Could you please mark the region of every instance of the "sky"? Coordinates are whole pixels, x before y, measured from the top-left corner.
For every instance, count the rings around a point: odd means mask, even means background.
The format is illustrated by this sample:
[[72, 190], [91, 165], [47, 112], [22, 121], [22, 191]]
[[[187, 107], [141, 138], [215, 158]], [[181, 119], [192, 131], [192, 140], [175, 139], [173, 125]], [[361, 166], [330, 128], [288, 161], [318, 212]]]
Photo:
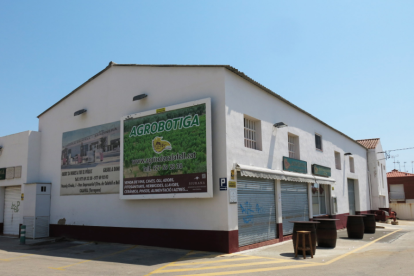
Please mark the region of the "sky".
[[[109, 62], [149, 64], [228, 64], [335, 128], [355, 139], [380, 138], [384, 150], [414, 147], [413, 107], [414, 99], [414, 1], [321, 1], [295, 0], [277, 1], [210, 0], [140, 1], [79, 0], [63, 1], [23, 1], [1, 0], [0, 5], [0, 99], [1, 136], [38, 128], [37, 116], [88, 79], [107, 66]], [[414, 159], [414, 149], [391, 152], [400, 163], [401, 169], [411, 172]], [[388, 159], [387, 172], [394, 168], [393, 159]]]

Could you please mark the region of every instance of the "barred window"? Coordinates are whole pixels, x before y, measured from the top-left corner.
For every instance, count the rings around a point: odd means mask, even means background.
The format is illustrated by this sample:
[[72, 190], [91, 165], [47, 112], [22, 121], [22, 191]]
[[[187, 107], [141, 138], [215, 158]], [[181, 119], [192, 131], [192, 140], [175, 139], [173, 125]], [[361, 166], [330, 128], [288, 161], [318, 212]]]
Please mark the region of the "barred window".
[[291, 158], [300, 159], [299, 150], [299, 137], [291, 134], [289, 132], [288, 137], [288, 145], [289, 157]]
[[256, 129], [255, 122], [246, 118], [244, 118], [244, 135], [245, 147], [256, 149], [257, 144], [256, 139]]
[[261, 150], [261, 124], [260, 120], [255, 119], [251, 117], [245, 115], [244, 120], [244, 143], [245, 147], [257, 150]]

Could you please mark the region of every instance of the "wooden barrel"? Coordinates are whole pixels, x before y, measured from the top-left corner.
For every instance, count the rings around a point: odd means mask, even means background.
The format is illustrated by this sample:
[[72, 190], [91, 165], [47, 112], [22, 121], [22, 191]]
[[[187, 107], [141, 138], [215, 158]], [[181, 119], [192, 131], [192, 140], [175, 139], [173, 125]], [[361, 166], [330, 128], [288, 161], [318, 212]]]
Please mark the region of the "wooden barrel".
[[[297, 237], [297, 231], [310, 231], [311, 233], [312, 246], [313, 250], [313, 255], [315, 255], [316, 251], [316, 229], [315, 224], [319, 223], [318, 222], [306, 221], [302, 222], [294, 222], [293, 235], [292, 234], [293, 245], [294, 251], [296, 247]], [[310, 248], [310, 245], [308, 239], [306, 239], [306, 244], [305, 246]], [[298, 254], [301, 255], [303, 254], [302, 250], [298, 250]], [[310, 255], [310, 251], [308, 250], [307, 249], [306, 254]], [[301, 240], [299, 245], [301, 245]]]
[[347, 228], [348, 238], [357, 239], [362, 239], [364, 235], [364, 226], [363, 215], [349, 215], [347, 219]]
[[319, 247], [334, 248], [336, 247], [337, 235], [336, 222], [340, 219], [316, 219], [314, 220], [320, 222], [320, 224], [318, 224], [316, 228], [317, 242]]
[[364, 214], [365, 217], [363, 218], [364, 224], [364, 233], [375, 233], [376, 229], [376, 227], [375, 214]]

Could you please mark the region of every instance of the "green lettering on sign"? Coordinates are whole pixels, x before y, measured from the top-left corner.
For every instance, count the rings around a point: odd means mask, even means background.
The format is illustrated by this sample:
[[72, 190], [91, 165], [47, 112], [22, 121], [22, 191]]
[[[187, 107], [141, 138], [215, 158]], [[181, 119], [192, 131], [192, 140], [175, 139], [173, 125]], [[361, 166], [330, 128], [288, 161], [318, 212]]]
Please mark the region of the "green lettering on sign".
[[331, 175], [331, 168], [322, 166], [315, 164], [313, 164], [312, 167], [312, 173], [315, 175], [327, 177], [330, 177]]
[[307, 162], [305, 161], [300, 160], [286, 157], [283, 157], [283, 170], [288, 171], [297, 172], [307, 174]]

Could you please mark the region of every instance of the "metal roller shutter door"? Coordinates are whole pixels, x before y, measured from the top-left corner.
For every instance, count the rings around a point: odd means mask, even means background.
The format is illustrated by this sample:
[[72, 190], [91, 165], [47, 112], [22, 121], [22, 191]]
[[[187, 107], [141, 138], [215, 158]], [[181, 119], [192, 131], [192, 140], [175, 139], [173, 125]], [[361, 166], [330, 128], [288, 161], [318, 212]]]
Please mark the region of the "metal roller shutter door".
[[308, 183], [303, 183], [295, 182], [281, 181], [282, 213], [283, 235], [288, 235], [293, 233], [293, 225], [295, 225], [289, 221], [309, 221], [309, 214], [308, 191]]
[[21, 186], [15, 187], [5, 187], [5, 197], [4, 220], [4, 224], [3, 233], [11, 235], [19, 235], [19, 225], [21, 222], [22, 207], [21, 204]]
[[274, 180], [261, 179], [257, 178], [242, 177], [239, 175], [237, 179], [238, 205], [238, 224], [239, 246], [244, 246], [269, 240], [276, 239], [276, 226], [275, 203], [275, 189]]

